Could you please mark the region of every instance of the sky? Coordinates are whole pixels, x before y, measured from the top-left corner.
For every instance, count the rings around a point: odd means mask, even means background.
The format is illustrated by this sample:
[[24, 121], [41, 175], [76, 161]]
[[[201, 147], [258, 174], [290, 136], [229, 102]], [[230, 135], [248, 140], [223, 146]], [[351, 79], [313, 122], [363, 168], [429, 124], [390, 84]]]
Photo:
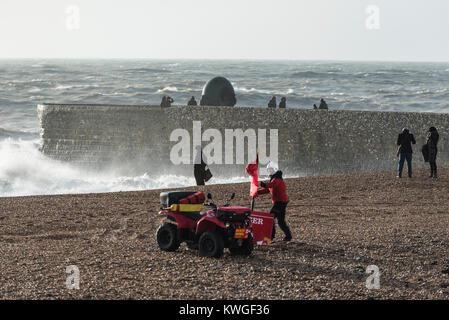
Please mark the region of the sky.
[[103, 58], [202, 59], [348, 60], [367, 61], [449, 61], [449, 18], [449, 0], [225, 0], [0, 0], [0, 58]]

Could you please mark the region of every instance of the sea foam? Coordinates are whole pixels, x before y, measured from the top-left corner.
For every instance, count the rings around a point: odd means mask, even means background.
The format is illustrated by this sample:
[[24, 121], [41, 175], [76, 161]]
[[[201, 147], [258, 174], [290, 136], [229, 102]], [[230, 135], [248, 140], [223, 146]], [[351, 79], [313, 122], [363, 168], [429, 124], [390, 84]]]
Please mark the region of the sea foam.
[[[51, 159], [42, 154], [39, 150], [40, 145], [38, 139], [28, 140], [9, 138], [0, 140], [0, 197], [54, 194], [70, 194], [128, 191], [175, 188], [195, 185], [194, 176], [164, 175], [157, 175], [157, 168], [152, 172], [147, 172], [143, 174], [126, 176], [116, 173], [120, 170], [97, 171], [93, 172], [82, 168], [77, 167], [72, 164]], [[241, 176], [230, 178], [212, 178], [210, 184], [245, 182], [249, 181], [248, 177]]]

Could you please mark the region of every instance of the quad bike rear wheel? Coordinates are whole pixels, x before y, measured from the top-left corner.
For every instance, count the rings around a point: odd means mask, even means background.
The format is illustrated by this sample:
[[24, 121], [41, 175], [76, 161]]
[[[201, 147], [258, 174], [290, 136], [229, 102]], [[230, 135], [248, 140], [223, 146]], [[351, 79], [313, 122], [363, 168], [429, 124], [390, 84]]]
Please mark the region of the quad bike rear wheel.
[[222, 235], [218, 231], [214, 230], [210, 230], [203, 233], [199, 240], [199, 252], [201, 256], [208, 257], [213, 257], [218, 258], [222, 256], [224, 248], [224, 243]]
[[179, 240], [177, 236], [177, 229], [176, 225], [169, 223], [165, 223], [159, 227], [157, 231], [156, 238], [157, 236], [157, 242], [160, 249], [166, 251], [176, 251], [179, 247], [181, 243]]
[[229, 248], [230, 253], [233, 255], [242, 255], [249, 256], [252, 252], [254, 247], [254, 243], [253, 238], [251, 234], [250, 233], [246, 239], [245, 238], [241, 246], [234, 246]]

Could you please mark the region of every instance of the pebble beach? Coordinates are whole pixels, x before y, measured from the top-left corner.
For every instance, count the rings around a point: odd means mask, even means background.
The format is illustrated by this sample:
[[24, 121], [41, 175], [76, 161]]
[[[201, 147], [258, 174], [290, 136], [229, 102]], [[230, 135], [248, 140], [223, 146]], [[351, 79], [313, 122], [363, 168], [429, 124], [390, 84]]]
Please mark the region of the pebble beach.
[[[396, 179], [394, 170], [353, 174], [286, 179], [290, 202], [287, 208], [287, 221], [293, 233], [293, 242], [282, 243], [283, 232], [278, 228], [276, 241], [269, 246], [256, 248], [250, 257], [231, 256], [227, 250], [221, 259], [204, 258], [183, 244], [177, 252], [164, 252], [159, 250], [155, 238], [156, 231], [163, 219], [158, 215], [160, 190], [90, 194], [36, 196], [0, 198], [0, 299], [274, 299], [281, 300], [320, 299], [447, 299], [449, 295], [449, 259], [447, 254], [449, 242], [449, 167], [439, 169], [440, 179], [428, 179], [428, 169], [416, 169], [414, 178]], [[231, 192], [237, 193], [232, 204], [250, 206], [249, 183], [242, 183], [183, 188], [187, 190], [198, 190], [212, 193], [215, 203], [224, 204]], [[80, 274], [80, 288], [68, 290], [66, 286], [67, 276], [66, 267], [76, 265]], [[367, 266], [376, 265], [380, 272], [380, 289], [367, 289], [366, 281], [370, 274], [366, 273]], [[269, 195], [256, 200], [256, 210], [270, 211]]]

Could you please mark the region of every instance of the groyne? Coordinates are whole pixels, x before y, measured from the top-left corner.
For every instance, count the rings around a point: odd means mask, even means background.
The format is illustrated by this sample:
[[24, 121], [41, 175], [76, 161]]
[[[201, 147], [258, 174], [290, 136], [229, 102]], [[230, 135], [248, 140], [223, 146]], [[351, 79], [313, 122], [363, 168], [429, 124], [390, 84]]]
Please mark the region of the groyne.
[[[269, 157], [270, 139], [270, 130], [277, 129], [278, 161], [281, 168], [289, 175], [307, 175], [345, 173], [375, 170], [390, 170], [396, 168], [396, 137], [403, 127], [408, 127], [415, 136], [418, 143], [414, 147], [414, 163], [416, 167], [425, 167], [420, 150], [425, 141], [425, 136], [429, 127], [436, 126], [440, 134], [438, 161], [439, 165], [449, 165], [449, 149], [447, 145], [448, 138], [449, 114], [364, 111], [282, 109], [271, 109], [256, 107], [207, 107], [173, 106], [169, 108], [147, 105], [107, 105], [39, 104], [38, 109], [41, 132], [41, 151], [51, 158], [91, 168], [119, 168], [126, 171], [172, 173], [192, 172], [192, 164], [174, 165], [170, 158], [173, 147], [179, 142], [169, 139], [175, 129], [187, 130], [192, 141], [194, 136], [194, 124], [200, 122], [202, 133], [212, 128], [224, 138], [227, 130], [266, 130], [267, 153]], [[211, 164], [211, 170], [217, 175], [227, 175], [242, 174], [248, 160], [247, 149], [245, 144], [245, 163]], [[203, 147], [210, 142], [204, 141]], [[222, 145], [224, 151], [225, 144], [223, 140]]]

